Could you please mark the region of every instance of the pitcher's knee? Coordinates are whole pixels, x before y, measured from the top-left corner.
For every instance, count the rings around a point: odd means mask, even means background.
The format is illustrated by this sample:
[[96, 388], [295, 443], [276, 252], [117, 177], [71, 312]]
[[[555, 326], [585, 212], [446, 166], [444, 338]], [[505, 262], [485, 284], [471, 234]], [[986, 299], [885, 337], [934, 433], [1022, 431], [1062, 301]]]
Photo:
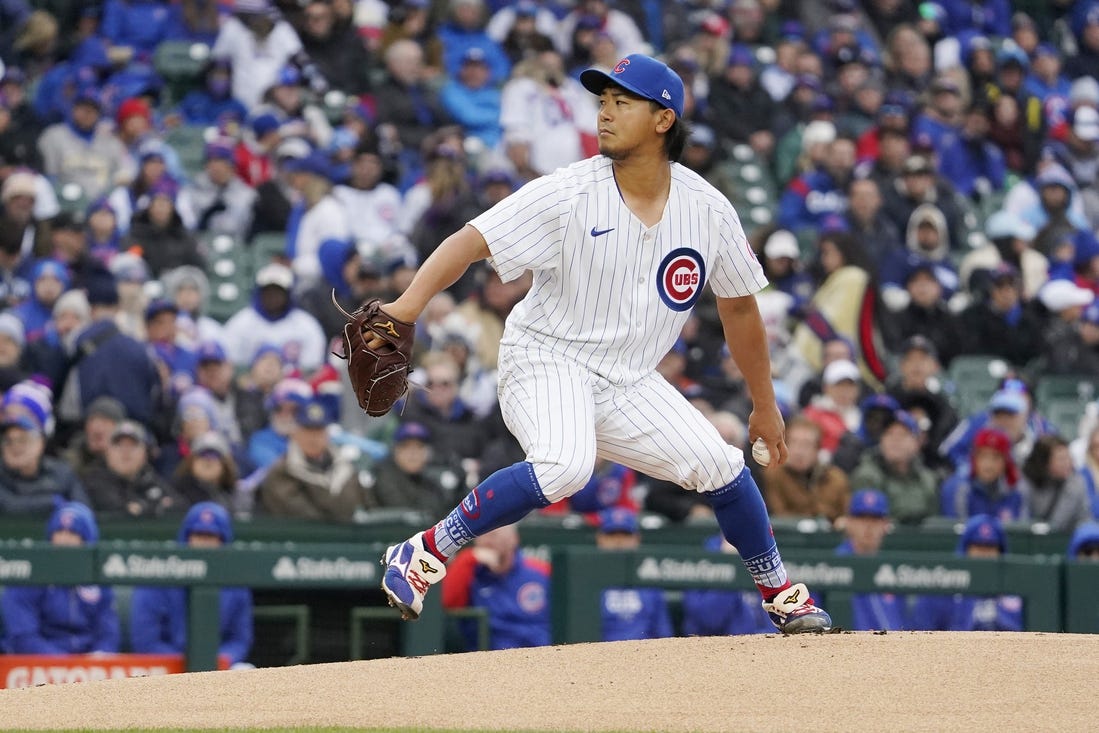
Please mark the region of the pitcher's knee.
[[594, 470], [594, 459], [590, 461], [577, 461], [568, 463], [532, 462], [536, 478], [544, 496], [549, 502], [554, 503], [575, 494], [586, 486]]
[[681, 485], [688, 489], [703, 492], [712, 491], [727, 485], [738, 477], [745, 467], [744, 455], [742, 451], [732, 446], [727, 446], [727, 450], [720, 451], [714, 460], [701, 461], [684, 467], [684, 476]]

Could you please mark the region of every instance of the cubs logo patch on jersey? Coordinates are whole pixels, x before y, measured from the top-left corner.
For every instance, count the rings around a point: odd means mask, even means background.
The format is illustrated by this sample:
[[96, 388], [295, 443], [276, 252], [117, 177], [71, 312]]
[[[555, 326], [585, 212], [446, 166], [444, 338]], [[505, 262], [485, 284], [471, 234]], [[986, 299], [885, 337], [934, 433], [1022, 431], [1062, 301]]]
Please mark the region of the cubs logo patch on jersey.
[[518, 590], [516, 595], [517, 603], [522, 610], [528, 613], [533, 614], [541, 612], [545, 607], [547, 603], [547, 598], [545, 589], [540, 583], [534, 582], [526, 582]]
[[705, 263], [701, 254], [694, 249], [683, 247], [671, 251], [658, 266], [656, 276], [656, 287], [661, 300], [672, 310], [681, 312], [690, 309], [697, 302], [705, 283]]

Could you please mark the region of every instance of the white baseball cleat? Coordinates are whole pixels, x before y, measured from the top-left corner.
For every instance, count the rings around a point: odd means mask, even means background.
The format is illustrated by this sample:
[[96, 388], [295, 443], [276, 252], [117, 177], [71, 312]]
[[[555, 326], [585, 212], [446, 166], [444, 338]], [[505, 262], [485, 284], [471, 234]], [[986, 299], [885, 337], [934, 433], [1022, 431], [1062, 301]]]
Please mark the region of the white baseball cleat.
[[764, 601], [762, 605], [777, 629], [785, 634], [814, 633], [822, 633], [832, 630], [832, 622], [829, 614], [815, 605], [805, 584], [799, 583], [781, 592], [770, 601]]
[[387, 567], [383, 575], [381, 586], [387, 597], [390, 605], [399, 609], [404, 620], [417, 620], [423, 609], [423, 599], [429, 587], [441, 581], [446, 576], [446, 567], [432, 554], [425, 549], [423, 542], [423, 532], [419, 532], [408, 540], [388, 548], [381, 562]]

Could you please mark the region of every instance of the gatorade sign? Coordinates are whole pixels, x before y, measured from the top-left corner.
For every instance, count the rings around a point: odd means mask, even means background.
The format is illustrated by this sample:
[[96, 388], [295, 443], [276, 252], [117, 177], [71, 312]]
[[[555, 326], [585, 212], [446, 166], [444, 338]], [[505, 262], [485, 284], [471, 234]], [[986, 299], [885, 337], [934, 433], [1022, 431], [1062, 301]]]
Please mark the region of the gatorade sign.
[[118, 654], [93, 656], [83, 655], [0, 655], [0, 687], [7, 689], [25, 688], [48, 684], [60, 684], [181, 673], [185, 671], [184, 655]]

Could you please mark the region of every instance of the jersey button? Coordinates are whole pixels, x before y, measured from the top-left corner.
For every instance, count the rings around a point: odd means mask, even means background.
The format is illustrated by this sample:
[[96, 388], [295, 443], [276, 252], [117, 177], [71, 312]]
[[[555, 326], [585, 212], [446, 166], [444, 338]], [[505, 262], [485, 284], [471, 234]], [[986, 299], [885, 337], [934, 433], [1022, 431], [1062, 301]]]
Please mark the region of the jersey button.
[[640, 284], [644, 284], [645, 280], [645, 279], [643, 276], [638, 278], [638, 283]]

